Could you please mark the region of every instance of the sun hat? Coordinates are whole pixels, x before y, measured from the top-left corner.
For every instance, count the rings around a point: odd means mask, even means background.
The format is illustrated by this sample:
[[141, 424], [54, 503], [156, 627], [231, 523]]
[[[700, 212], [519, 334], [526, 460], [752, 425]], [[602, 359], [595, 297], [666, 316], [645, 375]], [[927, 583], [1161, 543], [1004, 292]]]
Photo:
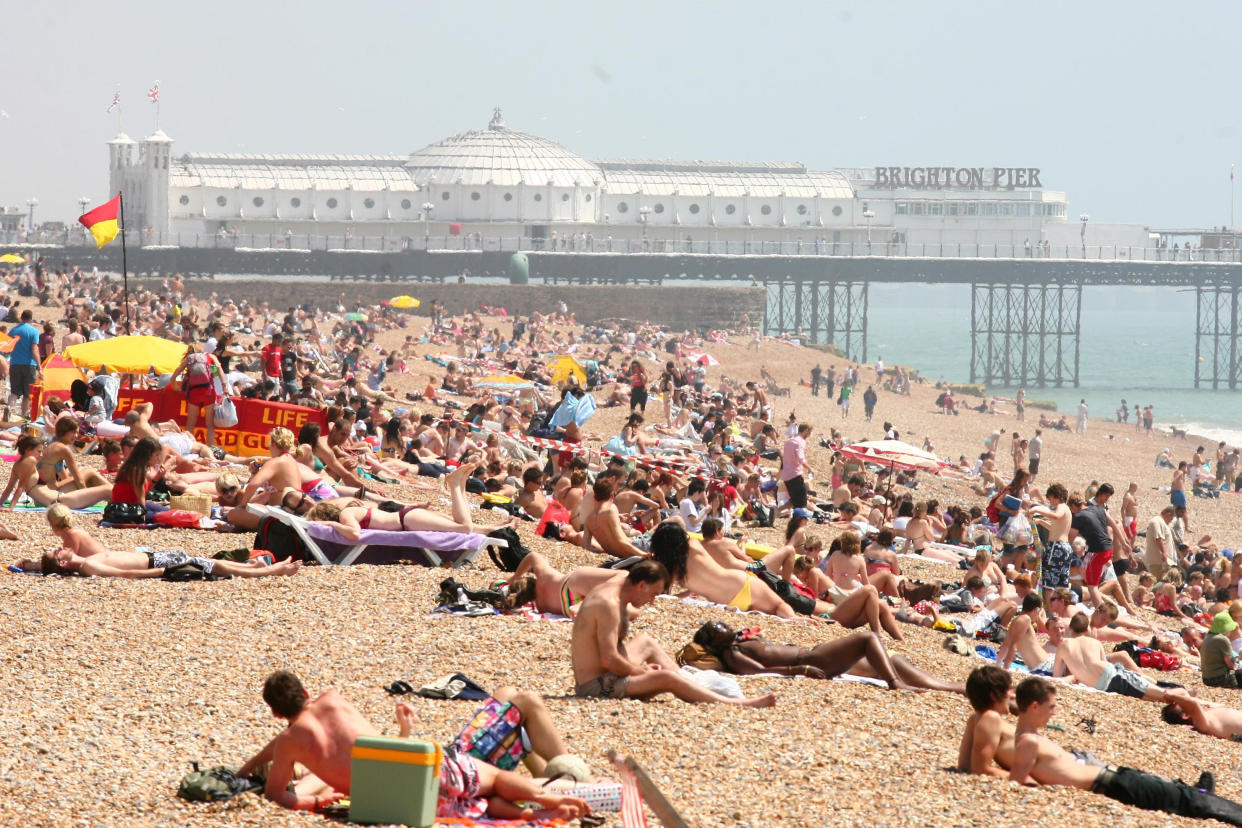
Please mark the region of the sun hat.
[[1231, 632], [1238, 628], [1238, 624], [1226, 610], [1218, 613], [1214, 616], [1209, 630], [1209, 634], [1223, 634]]
[[880, 495], [877, 495], [871, 499], [871, 506], [886, 506], [888, 501], [887, 502], [886, 498]]

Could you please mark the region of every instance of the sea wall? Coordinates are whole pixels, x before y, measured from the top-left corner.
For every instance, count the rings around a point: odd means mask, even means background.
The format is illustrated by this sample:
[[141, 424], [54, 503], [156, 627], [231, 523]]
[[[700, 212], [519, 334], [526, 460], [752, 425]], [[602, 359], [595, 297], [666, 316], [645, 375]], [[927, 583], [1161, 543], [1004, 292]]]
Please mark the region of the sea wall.
[[[359, 301], [368, 306], [407, 292], [422, 301], [416, 314], [427, 315], [433, 301], [439, 301], [452, 315], [484, 305], [505, 308], [510, 314], [527, 315], [533, 311], [554, 312], [562, 299], [580, 323], [620, 317], [682, 328], [709, 328], [736, 327], [747, 317], [753, 325], [763, 320], [766, 292], [761, 288], [704, 286], [666, 286], [458, 284], [423, 283], [309, 282], [267, 281], [260, 277], [250, 281], [186, 280], [187, 292], [199, 299], [228, 298], [236, 302], [266, 303], [275, 311], [284, 312], [287, 307], [309, 301], [312, 305], [325, 308]], [[159, 281], [134, 279], [131, 283], [158, 291], [162, 289]]]

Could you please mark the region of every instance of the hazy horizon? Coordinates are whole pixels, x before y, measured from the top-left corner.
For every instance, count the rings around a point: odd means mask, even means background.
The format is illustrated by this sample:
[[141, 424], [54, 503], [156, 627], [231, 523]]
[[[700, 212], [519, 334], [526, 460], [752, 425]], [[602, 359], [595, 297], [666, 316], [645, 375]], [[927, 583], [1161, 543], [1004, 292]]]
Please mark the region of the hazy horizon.
[[1215, 227], [1230, 222], [1230, 164], [1241, 160], [1242, 122], [1228, 78], [1242, 6], [1224, 2], [1205, 2], [1171, 17], [1167, 5], [1051, 2], [1011, 5], [863, 3], [692, 6], [643, 2], [577, 8], [544, 2], [421, 7], [363, 2], [341, 9], [318, 0], [280, 7], [223, 0], [207, 10], [175, 4], [110, 3], [103, 18], [64, 1], [14, 6], [5, 16], [8, 81], [0, 91], [0, 143], [6, 148], [0, 207], [22, 207], [37, 197], [36, 221], [75, 219], [83, 195], [96, 204], [108, 197], [106, 143], [117, 131], [116, 117], [104, 113], [119, 85], [125, 131], [137, 140], [154, 130], [154, 110], [145, 93], [160, 80], [161, 128], [175, 140], [174, 152], [406, 154], [452, 134], [485, 127], [494, 106], [501, 106], [509, 127], [554, 140], [583, 156], [801, 162], [812, 168], [946, 165], [1039, 167], [1045, 188], [1066, 191], [1072, 216], [1088, 212], [1093, 222], [1141, 223], [1161, 227]]

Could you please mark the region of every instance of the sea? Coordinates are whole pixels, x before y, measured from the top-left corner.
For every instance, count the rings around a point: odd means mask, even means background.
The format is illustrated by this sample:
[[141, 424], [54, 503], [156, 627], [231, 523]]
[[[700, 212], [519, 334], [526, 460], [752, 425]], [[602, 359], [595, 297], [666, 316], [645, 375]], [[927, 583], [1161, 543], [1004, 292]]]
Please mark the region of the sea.
[[[1080, 400], [1086, 400], [1091, 416], [1114, 419], [1124, 399], [1130, 410], [1130, 423], [1114, 426], [1118, 438], [1134, 432], [1134, 407], [1152, 405], [1156, 429], [1183, 428], [1209, 439], [1242, 446], [1242, 391], [1195, 389], [1195, 293], [1191, 290], [1161, 286], [1085, 287], [1082, 294], [1079, 387], [1026, 387], [1027, 399], [1055, 402], [1059, 411], [1075, 417]], [[971, 297], [969, 285], [871, 284], [868, 320], [868, 357], [871, 362], [881, 356], [886, 364], [910, 365], [931, 381], [969, 382]], [[1017, 388], [989, 387], [990, 393], [1012, 398]]]

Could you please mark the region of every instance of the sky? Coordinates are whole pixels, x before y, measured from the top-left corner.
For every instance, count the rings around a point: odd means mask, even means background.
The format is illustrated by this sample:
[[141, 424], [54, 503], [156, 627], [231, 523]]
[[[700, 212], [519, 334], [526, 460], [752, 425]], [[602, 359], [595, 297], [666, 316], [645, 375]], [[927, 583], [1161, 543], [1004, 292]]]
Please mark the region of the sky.
[[1182, 9], [1150, 2], [818, 2], [811, 3], [589, 2], [279, 2], [144, 3], [113, 0], [102, 5], [50, 1], [8, 4], [3, 15], [5, 72], [0, 83], [0, 206], [21, 206], [37, 198], [36, 220], [74, 221], [82, 196], [97, 204], [108, 197], [106, 142], [117, 133], [116, 116], [105, 111], [119, 88], [123, 130], [136, 140], [154, 131], [156, 110], [145, 95], [157, 79], [160, 85], [160, 125], [181, 152], [406, 154], [453, 134], [486, 127], [494, 106], [501, 106], [508, 127], [552, 139], [589, 158], [660, 158], [743, 161], [799, 161], [814, 169], [884, 166], [1038, 166], [1045, 187], [1068, 193], [1071, 216], [1165, 228], [1218, 226], [1230, 223], [1230, 164], [1242, 162], [1242, 109], [1237, 100], [1241, 3], [1207, 0]]

